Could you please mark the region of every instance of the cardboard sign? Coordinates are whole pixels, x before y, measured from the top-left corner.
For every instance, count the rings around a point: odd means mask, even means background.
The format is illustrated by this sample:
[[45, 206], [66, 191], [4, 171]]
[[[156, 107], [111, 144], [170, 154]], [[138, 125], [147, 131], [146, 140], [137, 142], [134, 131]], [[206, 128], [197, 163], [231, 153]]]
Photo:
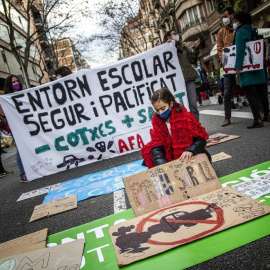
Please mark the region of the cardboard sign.
[[218, 178], [207, 157], [205, 154], [200, 154], [193, 157], [189, 163], [183, 162], [178, 159], [137, 174], [124, 178], [123, 180], [128, 197], [136, 217], [157, 209], [165, 207], [208, 192], [221, 188]]
[[[269, 235], [270, 233], [270, 214], [256, 219], [249, 222], [229, 229], [219, 234], [215, 234], [210, 237], [206, 237], [187, 245], [183, 245], [173, 249], [169, 250], [165, 253], [143, 260], [125, 267], [124, 270], [152, 270], [163, 269], [174, 270], [185, 269], [208, 260]], [[84, 253], [82, 261], [81, 270], [100, 269], [119, 270], [114, 249], [108, 232], [108, 228], [121, 222], [135, 218], [132, 208], [128, 210], [115, 214], [75, 227], [48, 236], [48, 246], [54, 246], [69, 242], [78, 239], [85, 239], [85, 244]], [[263, 176], [270, 172], [270, 161], [248, 168], [220, 178], [219, 181], [225, 185], [233, 185], [259, 176]], [[257, 200], [259, 200], [270, 207], [270, 196], [266, 195]], [[197, 251], [201, 252], [199, 257]]]
[[140, 150], [150, 139], [151, 118], [154, 112], [150, 99], [154, 91], [166, 86], [170, 90], [177, 100], [189, 108], [184, 79], [177, 55], [176, 47], [172, 44], [166, 43], [142, 53], [116, 62], [106, 66], [86, 70], [81, 70], [58, 80], [22, 91], [1, 96], [0, 101], [15, 139], [28, 180], [33, 180], [41, 177], [87, 164]]
[[220, 143], [235, 139], [241, 137], [237, 135], [230, 135], [221, 133], [217, 133], [217, 134], [210, 135], [208, 141], [207, 139], [207, 143], [206, 147], [207, 147]]
[[216, 154], [211, 156], [212, 159], [212, 163], [227, 159], [232, 158], [231, 156], [223, 152]]
[[28, 252], [39, 249], [46, 248], [46, 241], [48, 229], [47, 228], [42, 230], [26, 235], [0, 244], [0, 258], [6, 257], [17, 254]]
[[37, 270], [44, 269], [67, 270], [80, 269], [81, 260], [84, 247], [84, 239], [73, 241], [73, 242], [49, 248], [46, 248], [12, 256], [6, 258], [0, 259], [0, 269], [6, 269], [10, 270], [17, 269], [26, 269]]
[[[263, 40], [259, 40], [255, 41], [250, 41], [246, 43], [245, 58], [244, 56], [243, 67], [242, 72], [257, 70], [263, 69], [264, 65], [263, 64]], [[236, 52], [236, 45], [235, 45], [223, 48], [223, 68], [224, 74], [236, 74], [235, 70]]]
[[68, 197], [59, 199], [58, 200], [54, 200], [50, 202], [36, 206], [35, 207], [32, 215], [29, 222], [30, 222], [47, 217], [58, 214], [59, 213], [68, 211], [77, 208], [77, 195], [73, 195]]
[[207, 236], [270, 213], [270, 207], [254, 200], [238, 192], [229, 186], [188, 200], [162, 209], [156, 210], [152, 212], [120, 224], [115, 225], [109, 228], [109, 231], [115, 250], [119, 266], [126, 265], [146, 258], [184, 244]]

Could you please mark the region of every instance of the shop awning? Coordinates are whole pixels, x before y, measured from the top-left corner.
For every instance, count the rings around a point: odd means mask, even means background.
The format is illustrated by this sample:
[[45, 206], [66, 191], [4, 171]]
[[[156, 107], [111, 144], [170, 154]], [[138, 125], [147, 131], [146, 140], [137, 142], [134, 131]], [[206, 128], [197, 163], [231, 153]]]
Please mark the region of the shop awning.
[[217, 55], [217, 45], [216, 43], [210, 52], [210, 55], [211, 57]]
[[270, 28], [259, 28], [258, 30], [258, 34], [261, 35], [263, 35], [264, 40], [266, 38], [270, 38]]

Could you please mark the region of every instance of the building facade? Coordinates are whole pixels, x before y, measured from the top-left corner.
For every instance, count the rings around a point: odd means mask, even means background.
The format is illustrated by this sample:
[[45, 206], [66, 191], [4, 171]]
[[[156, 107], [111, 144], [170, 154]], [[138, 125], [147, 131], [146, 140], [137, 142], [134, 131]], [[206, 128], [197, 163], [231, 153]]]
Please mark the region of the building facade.
[[73, 72], [77, 71], [81, 69], [89, 69], [90, 67], [87, 63], [82, 57], [80, 52], [79, 51], [75, 46], [70, 38], [63, 38], [61, 39], [53, 42], [54, 49], [56, 57], [58, 62], [58, 66], [66, 66]]
[[148, 50], [154, 47], [153, 40], [153, 36], [151, 30], [149, 26], [149, 21], [146, 17], [142, 15], [142, 11], [139, 9], [138, 15], [134, 17], [127, 19], [126, 24], [123, 28], [121, 32], [121, 37], [119, 51], [119, 59], [121, 59], [135, 55]]
[[[220, 14], [216, 8], [218, 2], [222, 2], [223, 5], [229, 5], [231, 1], [209, 0], [139, 0], [143, 16], [151, 22], [150, 27], [155, 34], [156, 41], [155, 45], [162, 43], [165, 32], [174, 28], [181, 36], [184, 43], [190, 48], [192, 48], [196, 39], [200, 38], [201, 40], [199, 59], [198, 65], [199, 64], [209, 72], [209, 73], [219, 69], [220, 67], [216, 53], [212, 50], [216, 42], [218, 30], [223, 26], [220, 18]], [[253, 26], [257, 28], [265, 28], [270, 27], [270, 0], [250, 0], [248, 1], [242, 1], [242, 5], [241, 9], [251, 13], [253, 20]]]
[[[24, 5], [25, 1], [20, 2], [19, 4], [14, 1], [5, 1], [5, 8], [1, 0], [0, 5], [0, 33], [1, 31], [0, 40], [0, 90], [3, 89], [5, 79], [11, 74], [17, 75], [26, 89], [25, 75], [26, 71], [29, 79], [29, 87], [40, 85], [42, 83], [49, 82], [50, 78], [48, 72], [46, 72], [43, 52], [42, 41], [36, 38], [38, 36], [34, 34], [32, 38], [33, 42], [30, 47], [27, 70], [24, 70], [23, 65], [25, 58], [25, 49], [28, 44], [26, 39], [29, 37], [28, 30], [28, 25], [30, 28], [30, 34], [35, 33], [38, 28], [37, 14], [39, 13], [39, 4], [37, 1], [33, 2], [31, 7], [29, 10], [30, 15], [29, 17], [22, 5]], [[39, 31], [46, 31], [44, 22]], [[8, 9], [8, 16], [9, 22], [8, 24], [6, 15]], [[43, 39], [46, 40], [46, 35], [44, 32]], [[9, 35], [14, 30], [14, 36]], [[12, 49], [12, 42], [15, 45]], [[17, 54], [13, 54], [15, 49]], [[13, 41], [9, 40], [13, 38]]]

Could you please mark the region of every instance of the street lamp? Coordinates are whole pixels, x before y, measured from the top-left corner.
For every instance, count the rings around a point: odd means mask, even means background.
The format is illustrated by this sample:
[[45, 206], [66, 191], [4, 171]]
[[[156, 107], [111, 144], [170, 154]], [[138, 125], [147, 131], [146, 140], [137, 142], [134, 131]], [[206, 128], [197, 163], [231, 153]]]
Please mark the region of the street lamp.
[[26, 78], [26, 74], [24, 68], [21, 57], [20, 52], [19, 50], [23, 48], [22, 47], [21, 45], [19, 45], [15, 46], [15, 49], [18, 50], [19, 59], [21, 68], [23, 75], [23, 76], [25, 80], [26, 87], [27, 89], [30, 88], [30, 87]]

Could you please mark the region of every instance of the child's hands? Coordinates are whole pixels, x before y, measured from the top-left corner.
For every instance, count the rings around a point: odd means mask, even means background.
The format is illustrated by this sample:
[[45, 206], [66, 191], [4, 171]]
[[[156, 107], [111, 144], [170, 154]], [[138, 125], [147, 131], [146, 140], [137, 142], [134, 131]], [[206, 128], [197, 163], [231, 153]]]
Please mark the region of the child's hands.
[[186, 152], [183, 152], [179, 159], [180, 159], [183, 163], [185, 159], [187, 163], [191, 160], [191, 158], [193, 155], [193, 153], [188, 151], [184, 151]]

